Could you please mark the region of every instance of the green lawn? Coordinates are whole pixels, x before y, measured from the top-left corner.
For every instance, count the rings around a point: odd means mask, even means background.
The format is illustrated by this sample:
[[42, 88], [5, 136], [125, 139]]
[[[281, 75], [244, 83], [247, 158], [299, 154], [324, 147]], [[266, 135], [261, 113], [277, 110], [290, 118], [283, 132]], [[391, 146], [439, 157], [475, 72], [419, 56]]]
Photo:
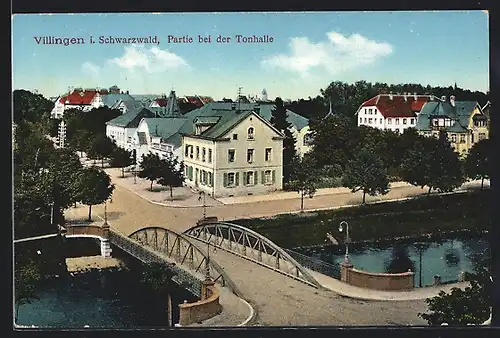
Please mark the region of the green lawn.
[[248, 219], [233, 221], [237, 223], [250, 228], [269, 238], [280, 246], [287, 248], [325, 243], [325, 235], [328, 231], [341, 242], [345, 235], [338, 232], [339, 222], [346, 220], [349, 224], [350, 235], [353, 241], [377, 240], [405, 236], [417, 236], [430, 233], [436, 233], [460, 230], [488, 230], [489, 202], [491, 195], [491, 190], [485, 190], [440, 196], [435, 195], [418, 197], [414, 199], [400, 202], [388, 202], [334, 210], [309, 213], [280, 215], [272, 218]]

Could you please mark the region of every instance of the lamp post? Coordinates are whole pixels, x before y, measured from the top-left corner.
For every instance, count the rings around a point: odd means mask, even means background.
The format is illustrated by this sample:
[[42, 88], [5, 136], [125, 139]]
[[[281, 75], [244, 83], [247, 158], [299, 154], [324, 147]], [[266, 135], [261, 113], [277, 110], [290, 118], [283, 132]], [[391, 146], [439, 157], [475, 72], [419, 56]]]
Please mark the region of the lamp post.
[[421, 242], [416, 242], [418, 243], [414, 243], [414, 244], [417, 249], [419, 253], [419, 286], [421, 289], [422, 285], [422, 256], [425, 243]]
[[207, 218], [206, 217], [206, 195], [204, 191], [200, 191], [198, 201], [202, 201], [200, 200], [203, 199], [203, 219]]
[[346, 230], [345, 245], [346, 247], [344, 261], [347, 265], [349, 262], [349, 258], [348, 260], [349, 255], [348, 244], [350, 239], [349, 236], [349, 225], [346, 221], [342, 221], [339, 226], [339, 231], [342, 232], [343, 232], [344, 226]]
[[[107, 201], [109, 200], [105, 200], [104, 213], [104, 226], [108, 226], [107, 211]], [[112, 200], [110, 200], [110, 203], [112, 203]]]

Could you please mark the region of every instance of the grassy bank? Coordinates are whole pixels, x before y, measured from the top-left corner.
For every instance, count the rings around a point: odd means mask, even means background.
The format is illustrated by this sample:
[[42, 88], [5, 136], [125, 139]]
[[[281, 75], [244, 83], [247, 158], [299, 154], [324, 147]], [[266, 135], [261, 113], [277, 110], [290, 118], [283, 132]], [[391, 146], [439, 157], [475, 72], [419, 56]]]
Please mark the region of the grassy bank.
[[448, 232], [466, 229], [471, 230], [486, 230], [488, 226], [490, 190], [485, 190], [458, 194], [422, 196], [411, 200], [396, 202], [390, 202], [326, 211], [298, 214], [287, 214], [269, 218], [247, 219], [234, 221], [237, 223], [250, 228], [269, 238], [280, 246], [287, 248], [325, 243], [325, 235], [328, 231], [341, 242], [345, 236], [338, 231], [339, 222], [346, 220], [349, 224], [349, 230], [352, 241], [361, 241], [408, 236], [417, 236], [430, 233]]

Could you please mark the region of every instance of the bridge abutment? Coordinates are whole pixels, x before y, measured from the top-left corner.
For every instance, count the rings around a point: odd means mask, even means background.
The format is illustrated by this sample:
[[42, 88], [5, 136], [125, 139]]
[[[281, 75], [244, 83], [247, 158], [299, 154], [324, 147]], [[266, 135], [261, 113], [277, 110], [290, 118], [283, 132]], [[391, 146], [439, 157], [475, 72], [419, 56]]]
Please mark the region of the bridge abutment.
[[100, 239], [101, 256], [107, 258], [111, 257], [112, 250], [111, 247], [109, 239]]

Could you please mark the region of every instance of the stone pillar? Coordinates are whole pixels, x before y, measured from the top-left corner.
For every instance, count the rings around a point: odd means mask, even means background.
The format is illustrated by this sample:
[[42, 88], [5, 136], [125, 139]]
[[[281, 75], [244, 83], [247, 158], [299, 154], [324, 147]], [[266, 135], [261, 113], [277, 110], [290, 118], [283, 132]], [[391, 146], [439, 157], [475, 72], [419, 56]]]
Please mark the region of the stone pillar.
[[353, 268], [353, 266], [352, 264], [343, 262], [343, 263], [339, 264], [341, 265], [341, 281], [345, 283], [350, 284], [350, 273]]
[[102, 235], [100, 235], [104, 238], [108, 239], [109, 237], [109, 232], [110, 226], [108, 225], [103, 225], [101, 226], [102, 230]]
[[210, 288], [214, 286], [216, 284], [212, 280], [207, 278], [202, 282], [201, 299], [202, 300], [209, 298], [211, 296], [211, 292]]
[[109, 240], [107, 239], [102, 239], [100, 240], [101, 250], [101, 256], [107, 258], [111, 257], [111, 253], [112, 251]]

